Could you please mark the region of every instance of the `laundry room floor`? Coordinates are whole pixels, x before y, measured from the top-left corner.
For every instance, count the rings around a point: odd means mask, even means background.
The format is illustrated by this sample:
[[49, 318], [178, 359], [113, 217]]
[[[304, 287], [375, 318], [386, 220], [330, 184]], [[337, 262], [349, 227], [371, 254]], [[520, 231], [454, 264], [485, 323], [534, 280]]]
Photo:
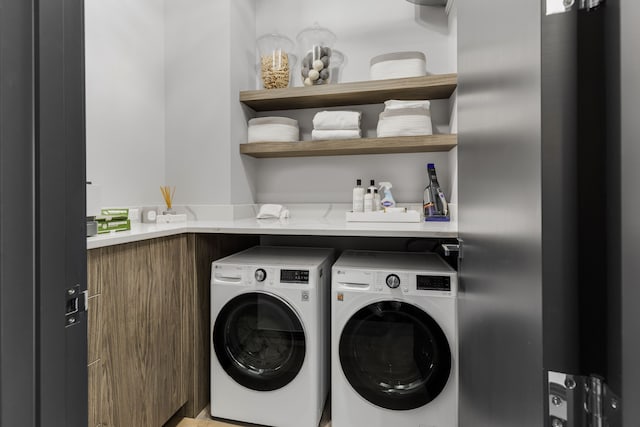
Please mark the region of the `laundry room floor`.
[[[184, 418], [176, 424], [172, 424], [171, 427], [260, 427], [254, 424], [239, 423], [223, 422], [212, 419], [209, 415], [209, 411], [208, 407], [195, 419], [189, 418]], [[323, 415], [319, 427], [331, 427], [330, 414], [330, 406], [328, 402]]]

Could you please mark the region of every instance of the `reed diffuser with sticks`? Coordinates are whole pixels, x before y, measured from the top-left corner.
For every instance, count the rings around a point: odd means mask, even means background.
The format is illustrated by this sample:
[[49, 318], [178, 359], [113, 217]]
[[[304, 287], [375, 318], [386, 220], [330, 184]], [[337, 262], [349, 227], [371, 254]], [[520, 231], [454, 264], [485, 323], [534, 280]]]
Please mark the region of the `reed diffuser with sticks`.
[[170, 186], [159, 186], [164, 199], [167, 209], [162, 213], [165, 215], [175, 215], [176, 213], [172, 208], [173, 201], [175, 193], [175, 186], [172, 190]]

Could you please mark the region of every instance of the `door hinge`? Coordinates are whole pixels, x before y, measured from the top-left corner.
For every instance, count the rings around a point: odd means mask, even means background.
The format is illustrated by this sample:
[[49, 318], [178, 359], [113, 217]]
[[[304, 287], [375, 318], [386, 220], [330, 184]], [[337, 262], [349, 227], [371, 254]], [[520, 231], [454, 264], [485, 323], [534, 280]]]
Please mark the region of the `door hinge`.
[[573, 10], [577, 3], [577, 5], [579, 10], [591, 11], [598, 8], [604, 4], [606, 0], [546, 0], [546, 15], [553, 15], [561, 13], [565, 13]]
[[65, 290], [65, 326], [68, 327], [73, 326], [80, 323], [80, 313], [85, 313], [88, 309], [88, 291], [80, 291], [80, 285], [76, 285]]
[[613, 393], [601, 377], [595, 376], [579, 376], [549, 371], [548, 375], [549, 409], [549, 426], [554, 427], [621, 427], [621, 399]]
[[605, 0], [579, 0], [579, 9], [582, 10], [590, 11], [595, 9], [601, 6], [605, 3]]
[[457, 253], [460, 260], [463, 258], [463, 241], [462, 239], [458, 239], [458, 244], [446, 244], [446, 243], [441, 245], [442, 248], [445, 256], [450, 256]]

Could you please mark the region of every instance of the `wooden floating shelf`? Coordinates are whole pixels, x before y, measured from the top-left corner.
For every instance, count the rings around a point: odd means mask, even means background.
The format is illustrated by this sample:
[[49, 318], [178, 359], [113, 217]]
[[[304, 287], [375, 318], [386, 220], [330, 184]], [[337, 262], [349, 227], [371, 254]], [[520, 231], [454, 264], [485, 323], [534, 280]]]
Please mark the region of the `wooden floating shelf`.
[[437, 135], [379, 138], [371, 138], [324, 141], [272, 142], [247, 143], [240, 145], [240, 153], [257, 158], [274, 158], [297, 157], [328, 156], [374, 154], [386, 154], [435, 152], [448, 151], [457, 146], [457, 134], [441, 134]]
[[333, 107], [351, 105], [378, 104], [390, 99], [406, 100], [429, 99], [448, 99], [457, 87], [457, 74], [444, 74], [420, 77], [334, 84], [305, 87], [299, 87], [279, 89], [244, 91], [240, 92], [240, 101], [257, 111], [264, 111], [317, 108]]

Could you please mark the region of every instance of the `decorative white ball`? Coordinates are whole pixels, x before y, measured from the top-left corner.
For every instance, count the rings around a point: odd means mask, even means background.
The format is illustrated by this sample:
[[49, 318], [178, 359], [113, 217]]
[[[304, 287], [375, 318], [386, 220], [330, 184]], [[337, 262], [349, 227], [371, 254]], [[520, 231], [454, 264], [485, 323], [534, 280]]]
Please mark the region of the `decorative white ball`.
[[307, 77], [304, 81], [304, 85], [306, 86], [310, 86], [314, 84], [313, 83], [309, 77]]
[[318, 59], [313, 62], [313, 69], [317, 71], [321, 71], [324, 67], [324, 63], [320, 60]]
[[309, 75], [308, 78], [312, 80], [310, 81], [314, 81], [318, 80], [319, 76], [319, 72], [316, 70], [314, 69], [309, 71]]

